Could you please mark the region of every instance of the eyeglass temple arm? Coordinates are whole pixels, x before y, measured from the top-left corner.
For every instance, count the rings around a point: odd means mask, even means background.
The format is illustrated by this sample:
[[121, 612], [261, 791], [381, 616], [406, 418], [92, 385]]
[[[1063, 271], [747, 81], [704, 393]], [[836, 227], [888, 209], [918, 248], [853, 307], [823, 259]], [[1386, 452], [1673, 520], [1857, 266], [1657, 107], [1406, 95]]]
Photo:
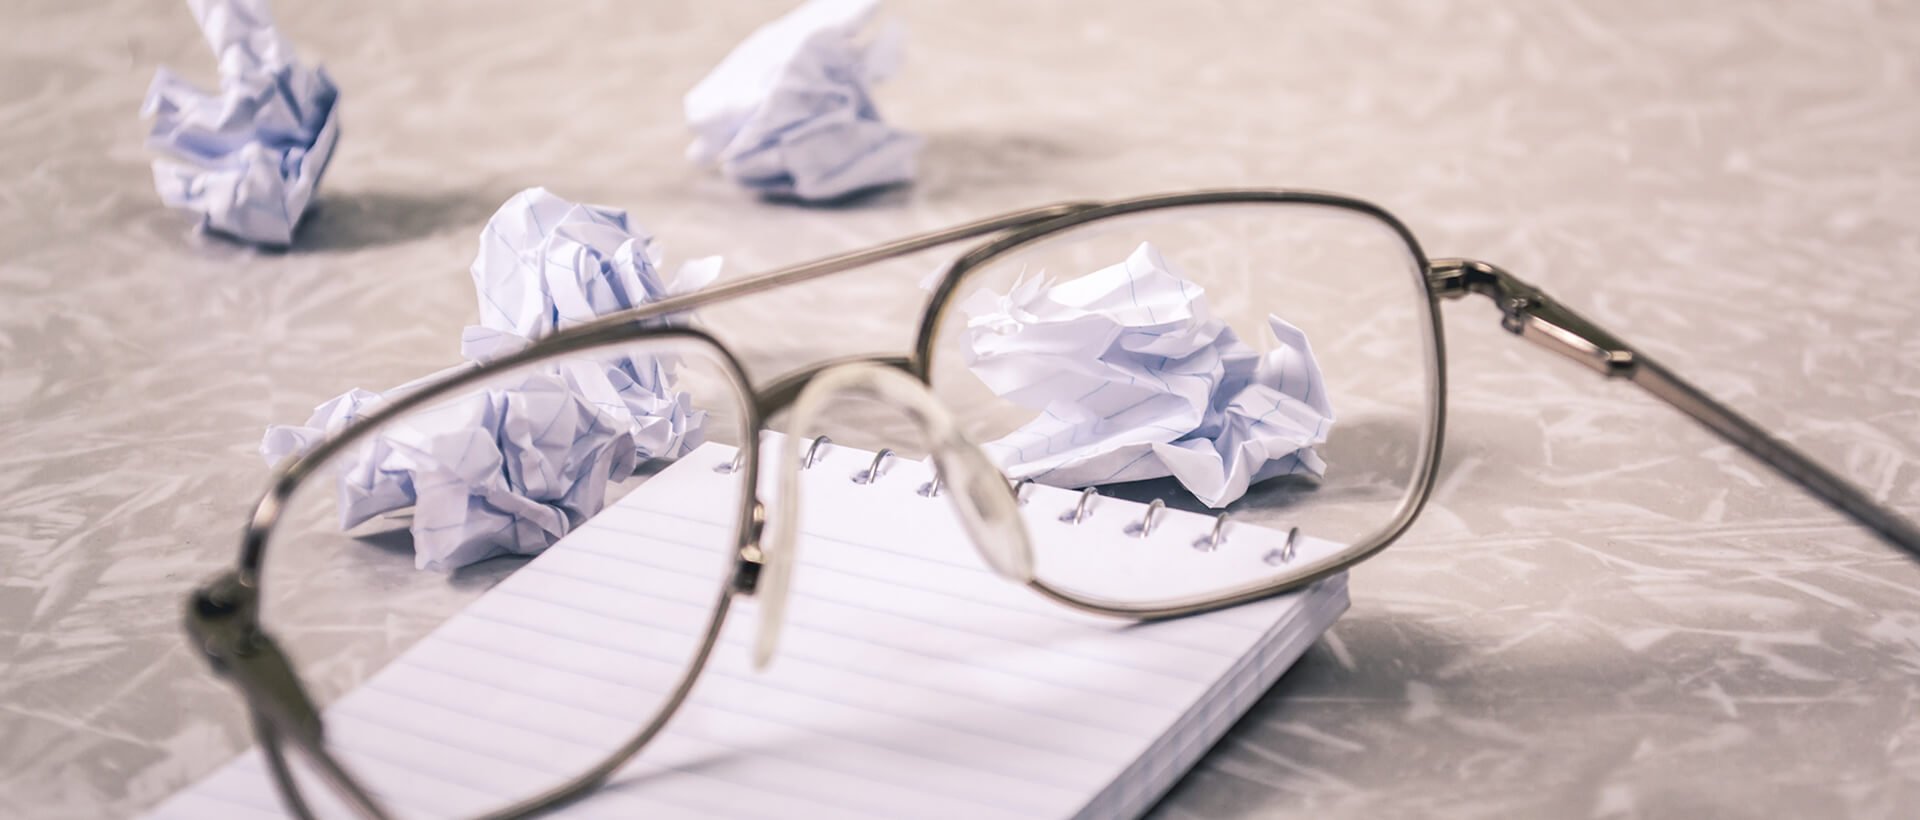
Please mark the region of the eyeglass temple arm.
[[632, 322], [654, 320], [707, 305], [800, 283], [960, 242], [1036, 225], [1099, 207], [1099, 202], [1082, 201], [1059, 203], [1002, 214], [942, 229], [913, 235], [868, 248], [842, 253], [712, 285], [692, 292], [669, 297], [599, 317], [581, 328], [610, 327]]
[[1898, 514], [1872, 500], [1857, 487], [1615, 337], [1597, 325], [1558, 304], [1538, 289], [1496, 266], [1468, 259], [1440, 259], [1429, 262], [1428, 286], [1435, 296], [1453, 299], [1476, 293], [1491, 298], [1502, 313], [1503, 328], [1610, 378], [1625, 378], [1682, 412], [1872, 530], [1894, 546], [1920, 560], [1920, 529]]

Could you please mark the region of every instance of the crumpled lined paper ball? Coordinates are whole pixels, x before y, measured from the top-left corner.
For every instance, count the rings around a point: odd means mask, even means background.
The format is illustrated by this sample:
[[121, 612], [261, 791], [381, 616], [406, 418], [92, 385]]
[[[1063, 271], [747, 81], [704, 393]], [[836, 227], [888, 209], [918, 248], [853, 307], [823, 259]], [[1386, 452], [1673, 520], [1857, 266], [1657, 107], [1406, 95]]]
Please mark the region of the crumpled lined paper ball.
[[[706, 416], [686, 392], [673, 389], [678, 363], [671, 355], [564, 361], [514, 378], [512, 385], [468, 393], [396, 421], [340, 460], [337, 489], [343, 530], [379, 514], [412, 508], [412, 543], [420, 568], [447, 570], [502, 554], [536, 554], [603, 507], [609, 482], [629, 476], [640, 461], [681, 456], [702, 443]], [[671, 278], [660, 274], [660, 249], [618, 209], [576, 204], [535, 187], [510, 198], [484, 228], [473, 270], [483, 324], [466, 329], [462, 351], [475, 364], [509, 354], [559, 329], [706, 286], [719, 274], [718, 257], [689, 261]], [[443, 373], [378, 394], [356, 389], [319, 406], [305, 425], [269, 427], [259, 450], [270, 465], [307, 450], [328, 435]]]
[[[539, 553], [604, 506], [608, 482], [632, 474], [636, 454], [626, 422], [595, 404], [566, 373], [534, 371], [510, 388], [476, 391], [404, 416], [343, 457], [336, 475], [341, 528], [345, 531], [386, 513], [410, 509], [416, 567], [447, 571], [498, 555]], [[261, 449], [271, 463], [296, 448], [303, 449], [386, 399], [358, 389], [320, 406], [304, 427], [270, 429]]]
[[[662, 273], [663, 252], [650, 235], [632, 225], [625, 210], [571, 202], [542, 188], [531, 188], [511, 197], [490, 219], [481, 236], [479, 250], [471, 270], [477, 293], [480, 323], [463, 331], [462, 356], [481, 363], [515, 352], [553, 332], [617, 312], [704, 288], [718, 278], [723, 260], [716, 256], [688, 260], [670, 277]], [[633, 420], [634, 441], [640, 458], [678, 457], [699, 443], [698, 433], [705, 415], [689, 408], [683, 395], [669, 389], [674, 362], [658, 355], [593, 374], [576, 373], [576, 381], [597, 396], [624, 404]]]
[[189, 4], [219, 62], [220, 90], [210, 95], [164, 67], [154, 76], [141, 113], [152, 120], [147, 146], [164, 156], [152, 162], [156, 188], [165, 205], [197, 214], [204, 228], [246, 242], [269, 246], [289, 246], [332, 155], [339, 136], [338, 90], [322, 68], [299, 65], [275, 28], [264, 0], [190, 0]]
[[1202, 287], [1176, 273], [1153, 245], [1144, 243], [1120, 263], [1065, 282], [1025, 275], [1005, 295], [981, 289], [959, 305], [968, 317], [967, 366], [994, 394], [1039, 413], [1020, 429], [982, 446], [1011, 476], [1059, 486], [1078, 487], [1172, 476], [1204, 503], [1217, 509], [1243, 496], [1252, 483], [1283, 474], [1322, 475], [1326, 465], [1313, 448], [1324, 441], [1335, 419], [1322, 376], [1303, 332], [1273, 315], [1266, 322], [1278, 345], [1263, 357], [1242, 341], [1224, 321], [1210, 316]]
[[572, 202], [538, 187], [519, 192], [499, 208], [482, 231], [478, 253], [470, 271], [476, 288], [480, 325], [469, 327], [461, 340], [464, 357], [483, 362], [514, 351], [550, 333], [613, 313], [705, 288], [720, 275], [721, 257], [705, 257], [685, 261], [670, 277], [662, 273], [663, 252], [652, 236], [634, 226], [624, 210]]
[[859, 191], [911, 181], [922, 140], [881, 120], [870, 89], [894, 71], [899, 61], [903, 30], [889, 25], [866, 45], [854, 41], [877, 13], [878, 0], [812, 0], [753, 33], [684, 97], [685, 114], [696, 136], [688, 156], [699, 164], [717, 164], [723, 176], [762, 194], [810, 201], [833, 200]]

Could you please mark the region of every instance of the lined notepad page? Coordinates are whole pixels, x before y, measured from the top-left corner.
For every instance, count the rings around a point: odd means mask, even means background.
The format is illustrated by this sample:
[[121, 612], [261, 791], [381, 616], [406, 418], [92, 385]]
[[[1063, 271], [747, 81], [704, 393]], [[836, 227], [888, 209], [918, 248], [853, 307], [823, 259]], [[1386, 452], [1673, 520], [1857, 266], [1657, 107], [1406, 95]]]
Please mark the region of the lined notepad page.
[[[758, 614], [751, 598], [738, 599], [703, 677], [665, 731], [604, 789], [553, 814], [560, 817], [1108, 818], [1144, 813], [1345, 609], [1344, 574], [1297, 593], [1168, 623], [1126, 624], [1076, 613], [989, 573], [966, 540], [948, 502], [914, 492], [930, 478], [926, 465], [894, 459], [871, 485], [849, 480], [871, 462], [871, 452], [829, 446], [804, 478], [801, 550], [779, 656], [768, 670], [754, 671], [749, 656]], [[656, 476], [539, 556], [326, 710], [329, 744], [399, 816], [483, 813], [555, 782], [544, 749], [628, 733], [619, 674], [649, 647], [607, 637], [639, 634], [648, 607], [668, 594], [652, 557], [710, 540], [736, 512], [724, 502], [731, 478], [712, 469], [733, 459], [733, 448], [708, 444]], [[1078, 525], [1059, 520], [1077, 493], [1033, 486], [1025, 510], [1036, 548], [1082, 561], [1108, 555], [1123, 572], [1196, 585], [1257, 573], [1285, 541], [1284, 533], [1238, 524], [1215, 553], [1192, 549], [1212, 519], [1169, 510], [1147, 539], [1121, 534], [1145, 507], [1101, 498]], [[284, 812], [256, 749], [160, 805], [155, 818], [280, 817]], [[464, 665], [524, 665], [511, 693], [462, 681]], [[480, 754], [460, 738], [524, 737], [524, 755]], [[324, 816], [351, 816], [317, 785], [307, 795]], [[1335, 546], [1302, 538], [1295, 560], [1309, 560]]]

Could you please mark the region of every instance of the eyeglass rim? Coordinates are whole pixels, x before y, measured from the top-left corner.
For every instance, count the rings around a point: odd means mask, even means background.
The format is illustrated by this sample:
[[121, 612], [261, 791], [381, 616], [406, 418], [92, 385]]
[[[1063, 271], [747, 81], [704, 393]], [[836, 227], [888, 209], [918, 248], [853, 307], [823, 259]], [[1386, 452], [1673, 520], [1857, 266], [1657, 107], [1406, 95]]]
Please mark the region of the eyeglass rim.
[[[265, 555], [285, 504], [319, 468], [340, 453], [384, 429], [388, 421], [461, 390], [522, 367], [566, 355], [637, 343], [685, 343], [704, 348], [724, 370], [742, 404], [739, 482], [749, 490], [740, 494], [728, 566], [697, 645], [666, 698], [653, 710], [645, 724], [595, 766], [547, 790], [485, 815], [489, 818], [521, 818], [574, 799], [597, 787], [647, 745], [681, 708], [714, 651], [735, 595], [743, 590], [744, 575], [757, 565], [749, 555], [757, 540], [762, 508], [757, 497], [760, 433], [764, 428], [761, 404], [736, 356], [710, 334], [696, 328], [631, 322], [548, 339], [486, 364], [464, 369], [382, 405], [307, 452], [280, 465], [247, 525], [239, 567], [194, 591], [193, 602], [226, 583], [245, 590], [252, 600], [240, 607], [230, 628], [269, 643], [272, 637], [261, 621], [259, 604]], [[292, 773], [285, 747], [289, 742], [318, 765], [321, 777], [362, 814], [384, 818], [386, 810], [333, 755], [318, 732], [325, 715], [315, 710], [316, 738], [289, 738], [269, 710], [284, 703], [261, 703], [276, 696], [241, 687], [256, 738], [267, 758], [269, 774], [296, 816], [313, 817], [303, 790]], [[289, 669], [294, 687], [303, 686], [297, 669]]]
[[1146, 620], [1174, 618], [1230, 607], [1294, 590], [1352, 568], [1394, 543], [1417, 519], [1435, 484], [1445, 436], [1446, 398], [1446, 354], [1439, 298], [1431, 287], [1431, 264], [1412, 232], [1388, 211], [1362, 199], [1324, 192], [1273, 189], [1233, 189], [1145, 196], [1092, 207], [1004, 234], [974, 247], [949, 266], [923, 312], [909, 366], [910, 373], [931, 389], [935, 339], [964, 282], [973, 274], [1026, 247], [1071, 230], [1116, 217], [1181, 208], [1232, 205], [1320, 206], [1361, 216], [1389, 228], [1408, 254], [1414, 289], [1426, 307], [1416, 312], [1422, 326], [1422, 356], [1430, 401], [1426, 421], [1427, 444], [1417, 452], [1413, 479], [1391, 516], [1381, 528], [1302, 569], [1240, 588], [1182, 599], [1148, 603], [1122, 601], [1083, 594], [1036, 578], [1027, 585], [1058, 603], [1095, 614]]
[[[745, 400], [741, 424], [757, 431], [762, 425], [762, 407], [738, 357], [709, 333], [690, 326], [630, 321], [579, 328], [579, 332], [561, 332], [504, 357], [483, 364], [456, 370], [442, 378], [382, 404], [336, 434], [327, 436], [310, 450], [277, 466], [267, 488], [253, 509], [242, 538], [242, 548], [237, 567], [244, 582], [257, 583], [269, 535], [287, 500], [319, 466], [393, 419], [454, 392], [516, 369], [548, 359], [626, 343], [680, 340], [708, 350]], [[745, 467], [749, 479], [756, 477], [759, 464], [749, 458]], [[740, 446], [757, 452], [758, 443], [749, 441]], [[749, 516], [741, 517], [742, 527], [749, 523]]]

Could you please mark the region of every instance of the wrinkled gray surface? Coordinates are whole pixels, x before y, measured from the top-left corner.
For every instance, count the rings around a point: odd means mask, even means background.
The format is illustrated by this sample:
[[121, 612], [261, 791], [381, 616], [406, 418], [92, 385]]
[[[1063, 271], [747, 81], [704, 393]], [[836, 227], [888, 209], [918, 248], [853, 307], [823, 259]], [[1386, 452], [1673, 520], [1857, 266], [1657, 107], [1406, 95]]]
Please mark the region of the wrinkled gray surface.
[[[268, 421], [299, 421], [313, 404], [350, 386], [382, 387], [451, 363], [474, 309], [466, 271], [478, 225], [511, 192], [538, 183], [576, 199], [630, 208], [679, 257], [724, 252], [730, 276], [1021, 205], [1211, 185], [1277, 185], [1345, 190], [1379, 201], [1409, 221], [1431, 253], [1487, 257], [1530, 277], [1907, 511], [1920, 513], [1920, 275], [1920, 9], [1890, 4], [1492, 3], [1107, 4], [950, 3], [904, 10], [914, 32], [907, 69], [880, 96], [888, 117], [929, 137], [919, 186], [828, 211], [763, 204], [685, 165], [679, 95], [775, 4], [712, 14], [681, 3], [281, 3], [280, 19], [303, 56], [323, 61], [344, 90], [344, 140], [295, 252], [263, 255], [192, 235], [153, 195], [135, 109], [157, 64], [212, 75], [183, 3], [9, 1], [0, 59], [0, 816], [127, 816], [218, 765], [247, 743], [240, 710], [181, 642], [175, 613], [186, 588], [230, 561], [243, 512], [264, 473], [252, 451]], [[1449, 305], [1450, 437], [1434, 503], [1404, 541], [1354, 574], [1354, 609], [1158, 809], [1167, 818], [1442, 813], [1451, 816], [1911, 816], [1920, 789], [1920, 570], [1665, 408], [1506, 338], [1484, 304]], [[733, 339], [759, 377], [819, 356], [903, 344], [923, 263], [757, 302], [765, 320]]]

